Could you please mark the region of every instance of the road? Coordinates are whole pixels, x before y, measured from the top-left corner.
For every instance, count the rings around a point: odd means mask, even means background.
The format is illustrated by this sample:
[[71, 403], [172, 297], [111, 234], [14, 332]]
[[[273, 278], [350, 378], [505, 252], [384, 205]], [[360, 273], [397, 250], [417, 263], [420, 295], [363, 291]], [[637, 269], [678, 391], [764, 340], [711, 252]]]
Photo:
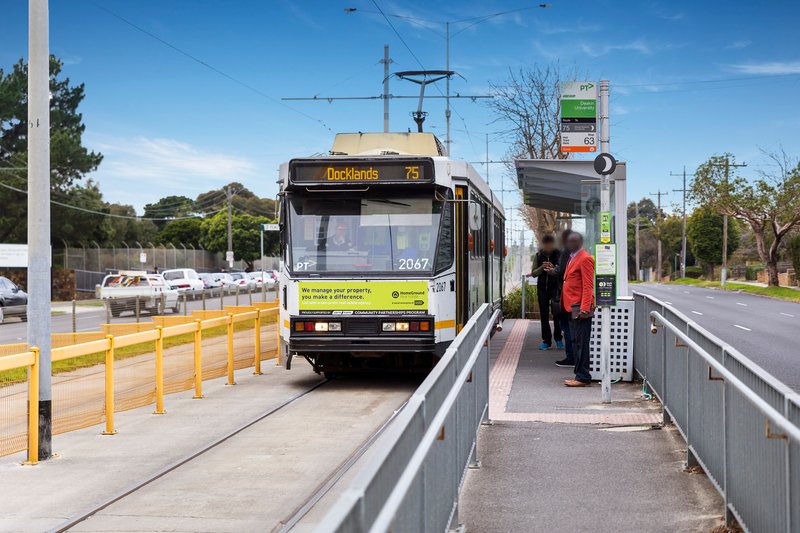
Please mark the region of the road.
[[637, 284], [631, 290], [651, 295], [676, 308], [711, 333], [733, 346], [754, 362], [797, 392], [800, 392], [800, 310], [800, 303], [789, 302], [750, 294], [689, 286], [650, 284]]
[[[82, 306], [80, 310], [75, 316], [76, 332], [99, 331], [102, 324], [107, 322], [107, 315], [105, 309], [99, 306], [93, 309]], [[27, 324], [19, 319], [9, 317], [6, 323], [0, 324], [0, 345], [26, 342], [27, 334]], [[67, 333], [73, 331], [73, 315], [69, 314], [56, 314], [51, 317], [52, 324], [51, 331], [55, 333]], [[117, 318], [112, 318], [112, 323], [128, 323], [135, 322], [137, 317], [132, 313], [125, 313]], [[218, 297], [208, 298], [205, 302], [206, 310], [221, 309], [220, 298]], [[189, 300], [187, 303], [188, 313], [203, 309], [203, 303], [200, 299], [195, 301]], [[224, 305], [236, 305], [237, 299], [236, 295], [230, 295], [224, 297]], [[246, 305], [250, 302], [248, 294], [240, 294], [238, 298], [239, 305]], [[275, 291], [266, 291], [266, 301], [275, 301]], [[261, 291], [253, 293], [253, 301], [262, 301]], [[149, 321], [149, 315], [142, 312], [140, 320]]]

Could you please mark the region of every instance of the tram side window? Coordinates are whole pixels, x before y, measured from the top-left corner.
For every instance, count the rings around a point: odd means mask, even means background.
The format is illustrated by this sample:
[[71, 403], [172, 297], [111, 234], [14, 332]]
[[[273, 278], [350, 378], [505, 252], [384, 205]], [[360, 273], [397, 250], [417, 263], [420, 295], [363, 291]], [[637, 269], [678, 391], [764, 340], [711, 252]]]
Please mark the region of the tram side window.
[[441, 233], [439, 237], [439, 245], [436, 258], [436, 271], [437, 273], [447, 269], [452, 265], [454, 258], [454, 229], [453, 204], [450, 202], [446, 202], [443, 208], [443, 219], [441, 229]]
[[501, 220], [496, 216], [494, 227], [494, 255], [498, 257], [502, 257], [504, 249], [503, 234], [504, 236]]
[[472, 204], [479, 208], [481, 215], [481, 222], [479, 230], [471, 230], [471, 234], [473, 239], [473, 247], [470, 253], [470, 258], [483, 258], [485, 254], [487, 240], [488, 228], [486, 226], [485, 206], [478, 196], [473, 193], [470, 196]]

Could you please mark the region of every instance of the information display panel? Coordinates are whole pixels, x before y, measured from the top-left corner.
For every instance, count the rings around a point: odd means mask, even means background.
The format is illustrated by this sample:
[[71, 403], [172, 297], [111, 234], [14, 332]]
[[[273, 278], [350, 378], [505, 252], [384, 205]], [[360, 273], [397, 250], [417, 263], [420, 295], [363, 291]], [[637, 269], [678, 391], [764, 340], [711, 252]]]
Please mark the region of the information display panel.
[[291, 184], [310, 185], [374, 184], [382, 184], [433, 183], [434, 179], [433, 161], [429, 159], [394, 159], [325, 160], [317, 159], [293, 159], [289, 165], [289, 176]]

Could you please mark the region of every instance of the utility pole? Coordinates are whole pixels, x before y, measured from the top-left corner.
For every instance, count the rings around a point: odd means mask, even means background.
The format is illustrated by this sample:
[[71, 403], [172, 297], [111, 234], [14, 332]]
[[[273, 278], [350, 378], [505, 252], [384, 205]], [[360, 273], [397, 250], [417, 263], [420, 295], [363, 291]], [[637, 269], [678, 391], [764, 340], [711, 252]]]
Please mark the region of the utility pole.
[[[600, 358], [601, 368], [601, 394], [603, 403], [611, 403], [610, 350], [611, 309], [607, 306], [599, 307], [601, 320]], [[599, 108], [601, 153], [610, 153], [609, 85], [609, 80], [601, 80], [599, 84]], [[610, 177], [606, 175], [601, 175], [601, 212], [610, 212]], [[627, 257], [622, 260], [627, 261]]]
[[[728, 230], [728, 216], [725, 212], [723, 215], [723, 228], [722, 251], [721, 283], [721, 286], [724, 290], [726, 284], [727, 274], [727, 258], [728, 254], [727, 252]], [[730, 157], [726, 154], [725, 161], [725, 174], [726, 196], [727, 194], [727, 187], [729, 183], [729, 175], [731, 167], [738, 168], [746, 167], [747, 163], [737, 164], [730, 164]]]
[[383, 96], [384, 118], [384, 132], [387, 133], [390, 131], [389, 120], [389, 86], [390, 70], [389, 66], [392, 61], [389, 56], [389, 46], [387, 43], [384, 47], [384, 57], [381, 62], [384, 66]]
[[490, 185], [489, 176], [489, 134], [487, 133], [485, 134], [486, 152], [486, 179], [487, 185]]
[[[662, 278], [662, 245], [661, 236], [657, 235], [657, 270], [656, 277], [658, 282], [660, 282]], [[657, 193], [650, 193], [651, 196], [657, 196], [657, 213], [656, 226], [657, 234], [661, 222], [661, 197], [667, 195], [667, 192], [663, 192], [659, 189]]]
[[[446, 122], [446, 146], [447, 156], [449, 157], [451, 153], [451, 120], [450, 97], [450, 77], [448, 76], [446, 80], [446, 108], [445, 112]], [[446, 71], [450, 71], [450, 23], [446, 21]]]
[[52, 394], [51, 371], [51, 259], [50, 172], [49, 21], [48, 0], [29, 0], [28, 124], [28, 291], [29, 295], [28, 308], [27, 336], [28, 346], [39, 348], [38, 443], [38, 460], [44, 460], [52, 457]]
[[226, 259], [229, 264], [229, 268], [232, 268], [234, 260], [233, 249], [232, 222], [232, 200], [234, 192], [229, 186], [225, 186], [225, 191], [227, 202], [227, 248]]
[[639, 201], [635, 201], [635, 218], [636, 216], [635, 225], [635, 258], [636, 278], [638, 281], [642, 281], [640, 274], [641, 269], [640, 266], [640, 251], [639, 244], [640, 240], [639, 238], [640, 234], [639, 211]]
[[[687, 190], [686, 181], [687, 175], [694, 176], [694, 174], [687, 174], [685, 165], [684, 164], [682, 175], [683, 177], [683, 182], [682, 189], [674, 189], [673, 192], [682, 192], [682, 230], [681, 255], [680, 274], [681, 278], [685, 278], [687, 247], [686, 226], [687, 222], [686, 199]], [[680, 176], [681, 174], [670, 172], [670, 176]]]

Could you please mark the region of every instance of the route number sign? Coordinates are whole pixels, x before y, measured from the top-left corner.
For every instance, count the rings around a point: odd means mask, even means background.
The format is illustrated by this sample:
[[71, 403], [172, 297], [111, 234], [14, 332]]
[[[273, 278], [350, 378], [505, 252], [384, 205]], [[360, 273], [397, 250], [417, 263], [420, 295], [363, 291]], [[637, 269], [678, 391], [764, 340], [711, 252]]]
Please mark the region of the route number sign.
[[595, 82], [584, 81], [582, 82], [567, 82], [562, 84], [561, 91], [561, 151], [565, 153], [584, 152], [597, 152], [597, 86]]

